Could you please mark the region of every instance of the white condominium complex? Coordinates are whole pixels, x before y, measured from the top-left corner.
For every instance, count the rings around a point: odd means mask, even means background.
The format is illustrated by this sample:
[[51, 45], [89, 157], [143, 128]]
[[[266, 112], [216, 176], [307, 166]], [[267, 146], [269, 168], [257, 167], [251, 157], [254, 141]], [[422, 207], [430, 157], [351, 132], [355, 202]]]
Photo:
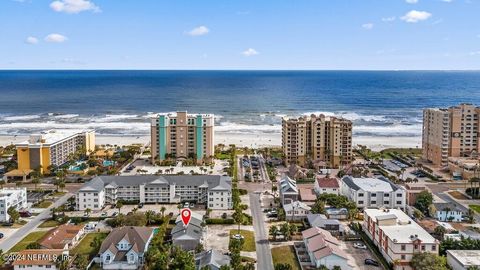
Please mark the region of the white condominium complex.
[[480, 145], [478, 138], [480, 131], [480, 108], [470, 104], [462, 104], [448, 108], [429, 108], [424, 110], [423, 115], [423, 134], [422, 138], [423, 158], [431, 162], [436, 165], [444, 167], [448, 166], [448, 157], [469, 157], [473, 152], [480, 153]]
[[327, 117], [321, 114], [317, 116], [312, 114], [311, 116], [304, 116], [297, 118], [292, 118], [284, 117], [282, 121], [282, 148], [287, 164], [296, 163], [301, 166], [305, 166], [311, 161], [323, 161], [329, 166], [336, 167], [351, 163], [352, 159], [352, 122], [343, 118]]
[[414, 254], [424, 252], [438, 254], [439, 248], [439, 241], [434, 238], [426, 231], [401, 210], [393, 209], [364, 209], [364, 219], [362, 226], [366, 234], [379, 249], [384, 258], [390, 263], [398, 263], [393, 269], [411, 270], [410, 262]]
[[95, 130], [50, 130], [39, 134], [31, 135], [27, 141], [16, 144], [18, 163], [18, 169], [25, 171], [39, 169], [43, 172], [49, 172], [48, 168], [51, 166], [59, 166], [68, 161], [70, 155], [74, 153], [78, 150], [83, 149], [88, 154], [92, 153], [95, 149]]
[[17, 211], [27, 207], [27, 195], [26, 188], [4, 188], [0, 190], [0, 222], [7, 222], [11, 219], [8, 213], [8, 209], [13, 206]]
[[176, 113], [159, 114], [151, 120], [151, 142], [152, 162], [164, 160], [169, 157], [176, 158], [194, 158], [200, 163], [206, 158], [210, 158], [214, 156], [214, 114], [187, 114], [187, 112], [178, 112]]
[[341, 180], [341, 194], [345, 196], [356, 203], [358, 208], [379, 208], [383, 207], [390, 208], [398, 208], [405, 209], [406, 205], [406, 190], [402, 187], [395, 184], [383, 177], [375, 178], [356, 178], [349, 176], [344, 176]]
[[83, 185], [78, 192], [76, 197], [78, 210], [82, 211], [87, 209], [96, 210], [100, 210], [107, 204], [114, 204], [119, 201], [127, 201], [141, 203], [165, 203], [163, 204], [186, 202], [194, 202], [200, 204], [204, 204], [211, 209], [231, 209], [233, 203], [231, 197], [231, 181], [230, 177], [217, 175], [164, 175], [160, 176], [152, 175], [146, 175], [144, 176], [98, 176]]

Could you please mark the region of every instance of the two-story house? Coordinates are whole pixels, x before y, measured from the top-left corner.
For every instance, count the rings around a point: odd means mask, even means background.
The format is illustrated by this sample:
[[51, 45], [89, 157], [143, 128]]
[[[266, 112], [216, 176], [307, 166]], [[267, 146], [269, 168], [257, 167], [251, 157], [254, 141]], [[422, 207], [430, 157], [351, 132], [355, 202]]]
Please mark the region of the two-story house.
[[100, 263], [103, 269], [140, 269], [144, 264], [145, 256], [154, 233], [154, 228], [126, 226], [125, 227], [115, 228], [102, 243], [99, 252]]

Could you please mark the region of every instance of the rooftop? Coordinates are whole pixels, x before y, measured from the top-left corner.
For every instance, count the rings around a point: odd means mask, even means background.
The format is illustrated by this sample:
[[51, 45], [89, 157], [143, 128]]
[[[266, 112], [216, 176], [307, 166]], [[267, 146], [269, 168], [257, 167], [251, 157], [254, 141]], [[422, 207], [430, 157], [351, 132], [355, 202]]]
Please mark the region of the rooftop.
[[296, 201], [289, 204], [285, 204], [283, 207], [286, 212], [291, 211], [292, 209], [296, 210], [301, 209], [308, 210], [308, 212], [311, 208], [304, 203], [299, 201]]
[[399, 188], [387, 179], [383, 177], [375, 178], [356, 178], [349, 176], [343, 176], [342, 180], [346, 185], [355, 190], [362, 190], [370, 192], [390, 192], [395, 191]]
[[40, 240], [39, 239], [39, 244], [43, 247], [50, 249], [62, 249], [68, 244], [72, 242], [72, 241], [77, 235], [84, 227], [84, 225], [72, 225], [64, 224], [52, 229]]
[[115, 261], [121, 261], [125, 260], [125, 255], [127, 252], [118, 250], [117, 244], [124, 239], [131, 245], [131, 249], [137, 253], [144, 253], [146, 244], [147, 243], [154, 231], [154, 228], [144, 227], [126, 226], [124, 227], [116, 228], [112, 230], [112, 231], [102, 243], [99, 252], [101, 254], [108, 250], [114, 255]]
[[178, 111], [180, 112], [175, 112], [159, 113], [154, 116], [156, 117], [160, 116], [173, 117], [177, 117], [177, 114], [180, 113], [187, 113], [187, 116], [190, 117], [195, 117], [199, 116], [206, 117], [214, 117], [214, 114], [202, 114], [188, 113], [185, 111], [182, 112]]
[[205, 185], [212, 190], [231, 190], [231, 181], [230, 177], [218, 175], [163, 175], [159, 176], [155, 175], [136, 175], [132, 176], [97, 176], [82, 186], [79, 191], [101, 191], [105, 186], [110, 185], [113, 187], [118, 186], [134, 186], [143, 184], [148, 185], [156, 185], [154, 184], [163, 185], [173, 184], [180, 185]]
[[447, 250], [447, 256], [449, 255], [456, 259], [459, 263], [466, 267], [471, 266], [480, 266], [480, 250]]
[[378, 226], [383, 232], [388, 237], [395, 243], [410, 243], [417, 239], [421, 240], [424, 243], [434, 243], [438, 240], [435, 239], [426, 231], [418, 224], [412, 220], [409, 216], [402, 211], [397, 209], [365, 209], [364, 213], [366, 217], [370, 217], [376, 221], [390, 219], [396, 219], [395, 225], [382, 225]]
[[208, 268], [211, 269], [220, 269], [221, 266], [230, 264], [230, 257], [217, 250], [212, 249], [210, 250], [199, 253], [195, 255], [195, 259], [197, 267], [197, 269], [203, 269], [203, 267], [208, 266], [212, 266], [215, 268]]
[[338, 179], [330, 177], [317, 177], [317, 182], [320, 188], [339, 188], [339, 184]]
[[56, 130], [49, 130], [42, 132], [38, 134], [32, 134], [28, 140], [17, 144], [17, 146], [23, 146], [30, 145], [32, 146], [37, 145], [50, 144], [54, 144], [69, 138], [88, 132], [93, 132], [93, 130], [70, 129], [58, 129]]

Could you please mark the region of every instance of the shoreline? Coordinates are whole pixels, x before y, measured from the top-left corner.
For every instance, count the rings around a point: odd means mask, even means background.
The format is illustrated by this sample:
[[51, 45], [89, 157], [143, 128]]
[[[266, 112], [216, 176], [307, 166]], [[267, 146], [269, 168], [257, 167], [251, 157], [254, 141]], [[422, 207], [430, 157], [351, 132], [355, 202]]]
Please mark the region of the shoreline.
[[[226, 144], [224, 145], [234, 144], [240, 147], [249, 147], [253, 148], [270, 147], [281, 147], [281, 135], [277, 134], [264, 134], [260, 135], [250, 134], [223, 134], [217, 132], [214, 137], [214, 141], [215, 145], [220, 144]], [[421, 148], [421, 138], [417, 137], [374, 137], [358, 136], [353, 138], [353, 146], [361, 145], [365, 145], [374, 151], [378, 151], [389, 148]], [[106, 145], [106, 144], [122, 146], [132, 144], [150, 144], [150, 136], [146, 135], [106, 135], [96, 134], [96, 145]], [[4, 146], [21, 142], [28, 139], [28, 135], [11, 136], [13, 135], [0, 135], [0, 146]]]

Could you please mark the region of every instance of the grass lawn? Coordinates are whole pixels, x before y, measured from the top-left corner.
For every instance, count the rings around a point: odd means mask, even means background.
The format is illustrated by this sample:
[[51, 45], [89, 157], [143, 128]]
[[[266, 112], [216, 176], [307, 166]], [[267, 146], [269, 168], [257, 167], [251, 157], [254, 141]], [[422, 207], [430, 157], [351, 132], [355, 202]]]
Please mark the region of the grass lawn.
[[46, 201], [46, 200], [41, 202], [37, 204], [34, 204], [33, 207], [35, 208], [47, 208], [51, 205], [52, 205], [53, 202], [51, 201]]
[[60, 191], [56, 192], [56, 191], [51, 194], [51, 195], [55, 197], [58, 197], [62, 196], [66, 194], [66, 192]]
[[36, 242], [42, 238], [48, 231], [40, 231], [36, 232], [33, 232], [29, 234], [25, 237], [13, 247], [8, 251], [10, 252], [17, 252], [26, 249], [27, 245], [31, 243]]
[[60, 223], [55, 220], [48, 220], [46, 221], [45, 221], [39, 225], [39, 228], [46, 228], [55, 227], [60, 225]]
[[475, 211], [475, 212], [480, 213], [480, 205], [469, 205], [469, 208]]
[[94, 248], [90, 246], [90, 244], [96, 237], [100, 237], [102, 241], [107, 237], [108, 233], [88, 233], [81, 241], [79, 244], [77, 244], [71, 252], [75, 255], [86, 255], [88, 256], [93, 255], [98, 252], [98, 250], [94, 250]]
[[276, 247], [271, 249], [272, 257], [274, 266], [275, 265], [280, 263], [285, 264], [289, 264], [292, 268], [292, 270], [299, 270], [301, 269], [298, 264], [298, 263], [293, 246], [284, 246], [280, 247]]
[[458, 191], [452, 191], [447, 193], [449, 193], [449, 195], [450, 195], [456, 199], [463, 200], [468, 200], [469, 198], [465, 196], [465, 195]]
[[[253, 231], [241, 230], [240, 229], [240, 233], [244, 238], [244, 244], [242, 250], [243, 251], [252, 252], [256, 250], [254, 233]], [[230, 236], [234, 235], [238, 233], [238, 230], [234, 229], [235, 230], [230, 230]]]

